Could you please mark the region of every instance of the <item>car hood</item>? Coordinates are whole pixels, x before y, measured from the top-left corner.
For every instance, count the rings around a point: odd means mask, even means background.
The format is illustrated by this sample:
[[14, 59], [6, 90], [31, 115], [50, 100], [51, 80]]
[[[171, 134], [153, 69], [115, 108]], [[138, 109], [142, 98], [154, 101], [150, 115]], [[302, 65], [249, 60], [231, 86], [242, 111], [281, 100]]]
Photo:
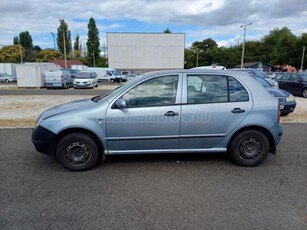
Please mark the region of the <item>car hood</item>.
[[271, 88], [266, 88], [271, 94], [272, 95], [275, 97], [287, 97], [291, 94], [290, 93], [286, 91], [281, 89]]
[[78, 100], [56, 106], [46, 110], [41, 113], [37, 120], [37, 121], [42, 120], [44, 120], [50, 117], [58, 115], [64, 113], [77, 110], [87, 110], [96, 106], [98, 104], [96, 103], [90, 99], [81, 99], [83, 100]]

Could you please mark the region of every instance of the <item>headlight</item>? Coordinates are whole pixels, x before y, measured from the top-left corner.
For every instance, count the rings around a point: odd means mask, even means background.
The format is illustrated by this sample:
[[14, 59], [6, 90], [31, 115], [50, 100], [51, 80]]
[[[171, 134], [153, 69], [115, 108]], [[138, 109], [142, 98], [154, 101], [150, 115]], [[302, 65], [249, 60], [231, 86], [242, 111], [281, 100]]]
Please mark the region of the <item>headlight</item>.
[[295, 97], [291, 94], [287, 97], [286, 98], [287, 103], [288, 102], [292, 102], [295, 101]]

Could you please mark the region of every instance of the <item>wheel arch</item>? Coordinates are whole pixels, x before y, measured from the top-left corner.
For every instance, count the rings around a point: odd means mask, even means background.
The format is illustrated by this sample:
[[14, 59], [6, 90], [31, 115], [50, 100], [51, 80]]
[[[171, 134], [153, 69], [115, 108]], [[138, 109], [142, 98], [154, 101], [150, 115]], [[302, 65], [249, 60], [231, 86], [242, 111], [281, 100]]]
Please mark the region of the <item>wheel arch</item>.
[[83, 133], [88, 135], [92, 137], [97, 144], [100, 155], [100, 160], [103, 160], [104, 158], [104, 150], [105, 148], [101, 140], [93, 131], [83, 128], [71, 128], [63, 130], [61, 132], [56, 135], [56, 139], [53, 146], [53, 154], [54, 158], [56, 155], [56, 151], [59, 141], [65, 136], [71, 133]]
[[229, 141], [227, 147], [228, 150], [234, 138], [241, 133], [248, 130], [255, 130], [259, 131], [264, 134], [267, 138], [269, 143], [269, 152], [275, 154], [276, 152], [276, 145], [273, 136], [270, 132], [270, 131], [263, 127], [259, 126], [249, 126], [245, 127], [236, 131], [232, 136]]

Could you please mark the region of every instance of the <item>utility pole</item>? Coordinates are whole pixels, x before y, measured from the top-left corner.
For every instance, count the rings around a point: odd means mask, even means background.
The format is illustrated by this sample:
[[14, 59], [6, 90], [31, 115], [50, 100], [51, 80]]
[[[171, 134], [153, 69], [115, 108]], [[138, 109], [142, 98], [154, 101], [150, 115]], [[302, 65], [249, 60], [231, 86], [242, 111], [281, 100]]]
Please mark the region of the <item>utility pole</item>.
[[252, 25], [252, 23], [250, 23], [240, 26], [240, 28], [244, 28], [244, 34], [243, 38], [242, 51], [241, 64], [241, 68], [243, 68], [244, 60], [245, 43], [246, 29], [247, 26]]
[[301, 63], [301, 69], [299, 70], [303, 71], [303, 67], [305, 52], [305, 46], [303, 46], [303, 51]]
[[19, 44], [20, 57], [20, 61], [22, 65], [23, 64], [23, 60], [22, 53], [21, 45]]

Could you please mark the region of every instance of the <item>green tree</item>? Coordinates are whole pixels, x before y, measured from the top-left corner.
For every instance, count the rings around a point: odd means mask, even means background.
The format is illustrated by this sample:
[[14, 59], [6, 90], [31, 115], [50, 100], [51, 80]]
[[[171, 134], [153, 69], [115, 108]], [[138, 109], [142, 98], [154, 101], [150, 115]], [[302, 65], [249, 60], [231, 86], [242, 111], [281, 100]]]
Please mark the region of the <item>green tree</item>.
[[19, 38], [17, 36], [13, 38], [13, 44], [15, 45], [19, 44]]
[[166, 28], [163, 33], [172, 33], [169, 28]]
[[81, 57], [81, 50], [80, 37], [81, 36], [77, 35], [74, 42], [74, 57], [79, 58]]
[[58, 49], [60, 52], [60, 53], [64, 54], [64, 39], [65, 37], [65, 42], [66, 52], [68, 55], [71, 51], [72, 47], [71, 38], [71, 34], [69, 29], [68, 31], [68, 24], [67, 24], [64, 19], [60, 20], [60, 25], [57, 30], [57, 43]]
[[25, 32], [21, 32], [19, 36], [19, 41], [21, 46], [27, 50], [31, 50], [33, 46], [33, 41], [31, 35], [30, 36], [29, 31], [23, 31]]
[[296, 47], [297, 41], [297, 39], [287, 27], [283, 27], [282, 29], [275, 29], [273, 30], [267, 35], [262, 39], [263, 47], [267, 56], [266, 61], [273, 65], [278, 64], [289, 64], [294, 66], [298, 66], [295, 60], [297, 58], [294, 56], [298, 54], [296, 53], [291, 53], [298, 48]]
[[86, 43], [87, 49], [87, 58], [86, 62], [89, 66], [93, 66], [94, 64], [94, 62], [97, 63], [99, 62], [100, 55], [100, 51], [99, 46], [100, 48], [99, 36], [99, 32], [96, 26], [96, 22], [95, 22], [94, 18], [90, 18], [88, 25], [88, 38]]
[[23, 59], [25, 57], [25, 53], [23, 48], [22, 48], [18, 45], [8, 45], [10, 46], [5, 46], [1, 48], [0, 49], [0, 62], [5, 63], [20, 63], [21, 61], [21, 54]]
[[48, 62], [53, 60], [54, 59], [59, 59], [63, 58], [63, 55], [58, 51], [53, 50], [55, 49], [45, 49], [38, 52], [36, 59], [37, 62]]

